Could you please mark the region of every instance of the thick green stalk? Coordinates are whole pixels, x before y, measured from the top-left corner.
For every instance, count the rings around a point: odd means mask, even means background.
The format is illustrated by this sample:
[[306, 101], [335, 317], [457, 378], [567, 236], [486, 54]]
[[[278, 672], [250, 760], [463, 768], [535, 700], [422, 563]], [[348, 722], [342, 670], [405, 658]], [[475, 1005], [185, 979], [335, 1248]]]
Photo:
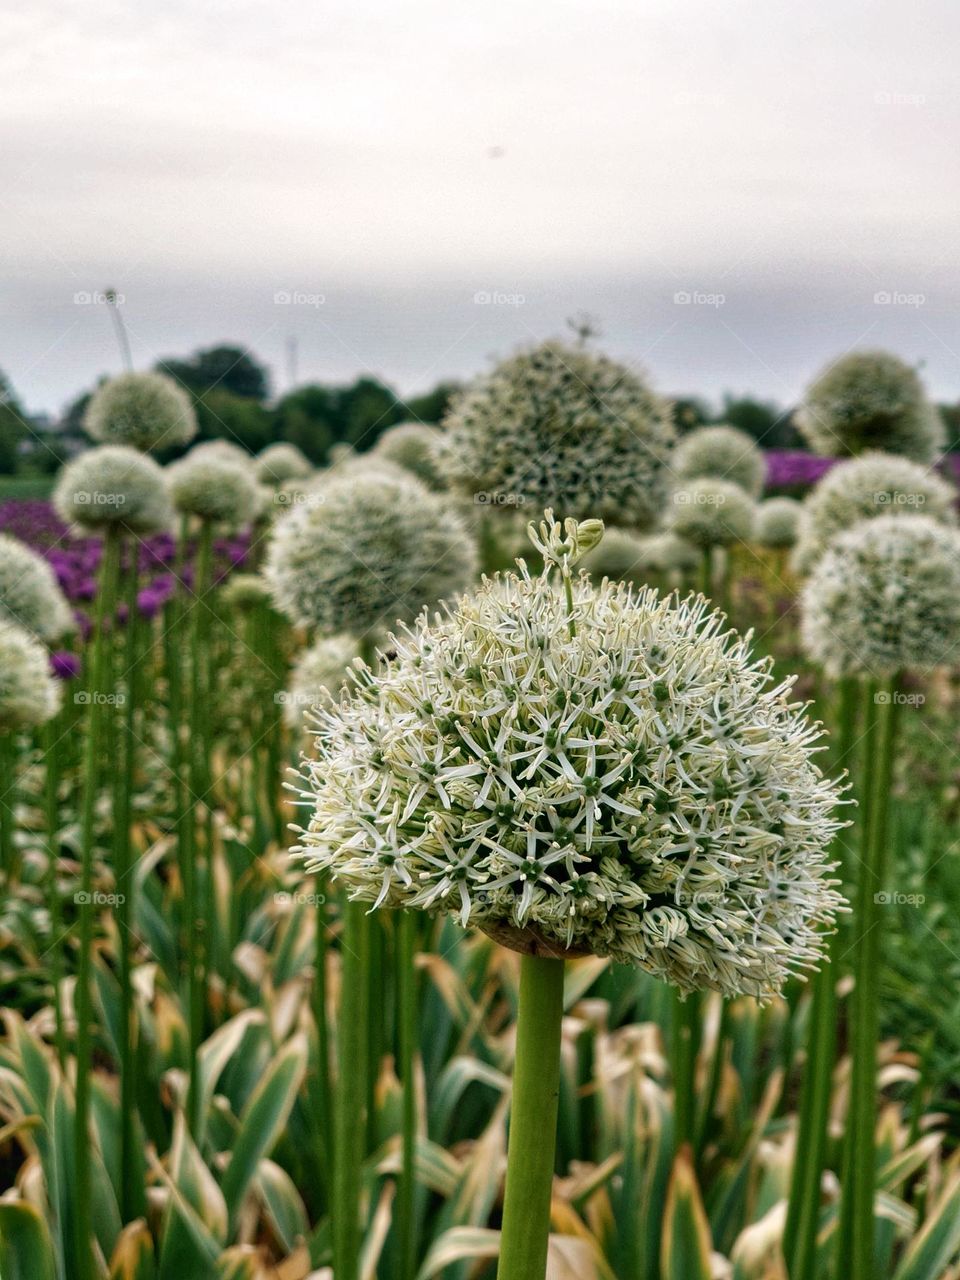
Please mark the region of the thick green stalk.
[[[822, 1174], [825, 1167], [833, 1069], [835, 1064], [837, 1033], [836, 966], [838, 933], [829, 940], [824, 963], [812, 979], [806, 1062], [801, 1096], [796, 1149], [783, 1251], [789, 1263], [790, 1280], [814, 1280], [817, 1232], [819, 1228]], [[854, 745], [858, 683], [850, 677], [840, 681], [837, 734], [837, 763], [845, 765]], [[835, 840], [834, 853], [840, 861], [843, 848], [842, 832]]]
[[94, 1263], [91, 1245], [92, 1217], [91, 1183], [90, 1080], [92, 1057], [92, 954], [95, 914], [93, 888], [96, 807], [101, 779], [100, 755], [107, 703], [112, 635], [105, 634], [108, 623], [113, 627], [116, 599], [119, 558], [119, 535], [113, 527], [105, 533], [89, 669], [87, 738], [85, 747], [81, 834], [82, 857], [81, 886], [78, 901], [80, 908], [79, 958], [76, 995], [77, 1017], [75, 1152], [76, 1259], [78, 1280], [94, 1280]]
[[337, 1280], [357, 1280], [359, 1272], [361, 1183], [366, 1144], [365, 1108], [367, 1099], [367, 1055], [369, 959], [369, 930], [363, 903], [347, 902], [344, 907], [341, 941], [342, 972], [338, 1040], [339, 1070], [336, 1097], [335, 1170], [333, 1204], [333, 1237], [334, 1271]]
[[418, 1025], [418, 1012], [415, 962], [417, 917], [412, 911], [399, 913], [397, 933], [399, 1069], [403, 1092], [402, 1103], [402, 1159], [395, 1220], [397, 1227], [397, 1280], [413, 1280], [416, 1269], [416, 1240], [415, 1211], [416, 1178], [415, 1165], [417, 1113], [415, 1068]]
[[702, 549], [701, 557], [700, 576], [700, 590], [703, 595], [709, 599], [712, 592], [712, 574], [713, 562], [712, 549], [709, 545]]
[[[331, 1053], [327, 1008], [328, 985], [327, 980], [327, 933], [328, 925], [327, 914], [326, 881], [318, 875], [313, 880], [316, 891], [315, 914], [315, 950], [312, 1004], [317, 1033], [317, 1048], [319, 1076], [320, 1118], [323, 1146], [318, 1163], [321, 1168], [327, 1169], [335, 1167], [332, 1090], [330, 1069]], [[329, 1186], [325, 1184], [324, 1193], [329, 1194]]]
[[885, 681], [879, 691], [876, 682], [865, 684], [865, 767], [862, 794], [861, 854], [854, 921], [853, 964], [855, 979], [851, 1033], [852, 1072], [844, 1161], [843, 1194], [841, 1205], [838, 1272], [851, 1280], [873, 1280], [874, 1199], [876, 1187], [876, 1086], [881, 944], [880, 899], [887, 868], [888, 817], [899, 686], [897, 678]]
[[504, 1204], [497, 1280], [545, 1280], [559, 1094], [561, 1031], [563, 1008], [564, 960], [525, 955], [521, 959], [521, 975]]
[[61, 998], [61, 988], [63, 976], [63, 953], [60, 936], [62, 916], [58, 877], [60, 848], [60, 824], [59, 793], [63, 715], [62, 711], [44, 726], [44, 762], [45, 768], [44, 801], [48, 856], [46, 875], [46, 898], [50, 924], [50, 967], [56, 1030], [55, 1040], [59, 1062], [63, 1066], [67, 1059], [66, 1036]]
[[696, 1098], [695, 1077], [700, 1035], [700, 1014], [701, 1002], [699, 993], [691, 993], [683, 1000], [675, 990], [672, 994], [672, 1069], [674, 1089], [675, 1134], [677, 1147], [695, 1142]]
[[16, 781], [18, 757], [17, 737], [15, 731], [0, 731], [0, 803], [0, 867], [3, 871], [5, 887], [8, 892], [19, 879], [14, 835], [15, 830]]

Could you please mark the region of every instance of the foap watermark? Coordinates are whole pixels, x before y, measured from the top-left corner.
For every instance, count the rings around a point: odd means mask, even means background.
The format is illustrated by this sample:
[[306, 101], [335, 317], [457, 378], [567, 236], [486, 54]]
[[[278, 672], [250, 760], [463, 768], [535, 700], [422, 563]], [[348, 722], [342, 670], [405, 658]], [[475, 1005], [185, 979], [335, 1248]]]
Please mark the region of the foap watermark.
[[475, 505], [506, 507], [516, 507], [523, 506], [526, 501], [525, 495], [518, 493], [495, 491], [479, 491], [474, 493], [473, 498]]
[[105, 692], [96, 690], [76, 691], [73, 696], [73, 700], [76, 705], [94, 705], [123, 707], [127, 701], [124, 693]]
[[896, 891], [883, 891], [873, 894], [873, 900], [876, 905], [883, 906], [902, 906], [919, 907], [925, 904], [926, 898], [925, 894], [909, 893], [904, 893]]
[[517, 307], [524, 306], [526, 299], [523, 293], [493, 290], [478, 290], [473, 296], [474, 305]]
[[273, 300], [275, 305], [296, 306], [303, 306], [317, 308], [325, 305], [326, 299], [324, 293], [299, 290], [279, 290], [274, 293]]
[[703, 306], [717, 308], [725, 305], [726, 298], [725, 294], [717, 292], [679, 290], [674, 293], [673, 298], [674, 305], [697, 306]]
[[97, 491], [77, 491], [73, 496], [74, 505], [81, 506], [106, 507], [111, 506], [120, 507], [126, 504], [126, 495], [121, 493]]
[[874, 495], [874, 503], [879, 506], [894, 507], [906, 507], [919, 508], [925, 504], [926, 496], [922, 493], [906, 491], [877, 491]]
[[79, 906], [110, 907], [117, 907], [126, 903], [126, 896], [121, 893], [105, 893], [101, 891], [81, 891], [76, 892], [73, 896], [74, 903]]
[[726, 501], [726, 495], [722, 493], [682, 490], [673, 495], [673, 501], [677, 505], [723, 506]]
[[280, 491], [273, 496], [275, 505], [286, 507], [295, 507], [303, 506], [311, 508], [322, 507], [325, 503], [325, 497], [322, 493], [316, 492], [292, 491]]
[[873, 296], [874, 305], [889, 306], [902, 306], [916, 309], [925, 305], [926, 299], [925, 294], [917, 292], [907, 292], [895, 290], [879, 290]]
[[275, 904], [282, 907], [295, 906], [322, 906], [328, 901], [324, 893], [312, 893], [300, 891], [279, 891], [272, 896]]
[[874, 93], [873, 98], [874, 104], [880, 106], [903, 106], [915, 108], [924, 106], [927, 100], [925, 95], [920, 93], [886, 90], [881, 90]]
[[878, 705], [890, 705], [905, 706], [917, 708], [925, 705], [926, 697], [921, 693], [907, 692], [896, 690], [892, 692], [880, 691], [874, 694], [874, 702]]
[[91, 290], [93, 291], [82, 290], [74, 293], [73, 298], [74, 305], [87, 306], [107, 305], [122, 306], [125, 302], [125, 295], [111, 291]]

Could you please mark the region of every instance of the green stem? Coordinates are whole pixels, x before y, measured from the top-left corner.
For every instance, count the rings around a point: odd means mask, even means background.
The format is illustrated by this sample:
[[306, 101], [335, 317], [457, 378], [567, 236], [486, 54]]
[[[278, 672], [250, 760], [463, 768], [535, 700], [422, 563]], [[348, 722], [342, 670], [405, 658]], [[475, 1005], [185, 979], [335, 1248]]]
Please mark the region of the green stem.
[[865, 719], [868, 729], [866, 748], [870, 767], [865, 774], [863, 792], [864, 813], [862, 851], [854, 925], [854, 963], [855, 985], [851, 1034], [852, 1068], [840, 1226], [840, 1273], [852, 1280], [871, 1280], [873, 1275], [874, 1201], [876, 1186], [876, 1083], [879, 1022], [881, 951], [880, 898], [887, 870], [889, 797], [892, 775], [899, 683], [895, 677], [884, 682], [880, 692], [872, 681], [866, 687]]
[[92, 1137], [89, 1126], [92, 1049], [92, 958], [95, 912], [92, 900], [96, 828], [96, 807], [101, 778], [100, 753], [105, 714], [112, 634], [105, 634], [108, 623], [113, 629], [119, 561], [119, 536], [117, 530], [109, 527], [104, 538], [88, 685], [89, 698], [81, 826], [82, 865], [81, 870], [79, 956], [76, 997], [77, 1017], [75, 1152], [76, 1255], [78, 1280], [94, 1280], [94, 1262], [91, 1245], [92, 1217]]
[[418, 1019], [415, 961], [417, 916], [409, 910], [399, 913], [397, 936], [398, 944], [399, 1069], [402, 1086], [402, 1157], [396, 1216], [398, 1239], [398, 1280], [413, 1280], [416, 1269], [416, 1245], [415, 1212], [416, 1174], [415, 1169], [417, 1113], [415, 1068]]
[[15, 817], [18, 752], [16, 731], [0, 731], [0, 784], [4, 788], [0, 798], [0, 867], [3, 871], [7, 893], [19, 881], [19, 872], [15, 841]]
[[[837, 1037], [836, 959], [838, 933], [830, 938], [822, 966], [812, 979], [809, 1012], [809, 1029], [796, 1144], [798, 1156], [794, 1163], [783, 1251], [789, 1262], [790, 1280], [815, 1280], [816, 1244], [820, 1220], [822, 1174], [826, 1164], [829, 1113]], [[857, 682], [847, 677], [839, 685], [837, 752], [839, 765], [845, 763], [854, 747], [857, 703]], [[844, 841], [839, 835], [834, 842], [834, 855], [840, 860]]]
[[563, 1008], [564, 960], [525, 955], [521, 958], [521, 976], [504, 1205], [497, 1280], [544, 1280], [546, 1272], [559, 1091], [561, 1032]]
[[700, 589], [702, 594], [709, 599], [712, 592], [712, 548], [706, 545], [702, 550], [701, 556], [700, 579]]
[[696, 1113], [696, 1097], [695, 1082], [700, 1033], [700, 999], [698, 993], [691, 993], [681, 1000], [679, 992], [673, 991], [673, 1026], [672, 1067], [674, 1086], [675, 1137], [677, 1148], [685, 1144], [693, 1144], [695, 1137]]
[[338, 1280], [357, 1280], [359, 1270], [360, 1236], [360, 1202], [366, 1131], [364, 1115], [367, 1098], [367, 1007], [370, 934], [363, 904], [348, 901], [344, 906], [341, 946], [342, 967], [338, 1046], [339, 1073], [336, 1099], [335, 1170], [333, 1205], [333, 1238], [334, 1272]]
[[62, 712], [44, 726], [44, 761], [45, 767], [44, 804], [48, 854], [46, 877], [46, 898], [50, 924], [50, 967], [56, 1030], [55, 1039], [59, 1062], [63, 1068], [67, 1059], [66, 1036], [61, 998], [61, 988], [63, 976], [63, 952], [61, 944], [62, 910], [59, 891], [60, 822], [59, 791], [62, 752], [60, 742], [63, 720]]

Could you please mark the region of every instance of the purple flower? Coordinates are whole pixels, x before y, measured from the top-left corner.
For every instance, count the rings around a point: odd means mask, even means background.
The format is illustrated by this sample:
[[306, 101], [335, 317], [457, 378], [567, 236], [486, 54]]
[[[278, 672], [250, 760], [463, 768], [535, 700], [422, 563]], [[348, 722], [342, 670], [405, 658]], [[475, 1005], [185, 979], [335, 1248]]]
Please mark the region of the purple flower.
[[69, 651], [54, 651], [49, 656], [51, 673], [58, 679], [65, 680], [76, 678], [81, 672], [81, 660], [78, 655]]

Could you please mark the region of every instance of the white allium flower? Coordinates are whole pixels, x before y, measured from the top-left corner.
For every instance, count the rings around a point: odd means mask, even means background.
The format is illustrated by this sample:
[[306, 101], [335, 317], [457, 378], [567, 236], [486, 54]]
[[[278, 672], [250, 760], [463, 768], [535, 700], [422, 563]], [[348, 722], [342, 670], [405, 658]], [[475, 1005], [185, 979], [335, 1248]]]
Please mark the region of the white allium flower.
[[822, 934], [840, 904], [826, 851], [838, 825], [832, 814], [839, 792], [813, 762], [820, 732], [790, 699], [790, 682], [773, 688], [768, 661], [757, 661], [702, 598], [664, 601], [654, 591], [569, 577], [571, 539], [558, 536], [548, 562], [564, 564], [563, 585], [545, 577], [500, 576], [391, 640], [391, 658], [362, 671], [337, 705], [314, 713], [316, 758], [303, 761], [302, 796], [311, 813], [299, 850], [312, 868], [332, 871], [354, 898], [377, 905], [450, 912], [515, 949], [550, 954], [597, 954], [640, 966], [680, 987], [769, 996], [790, 974], [813, 966], [821, 952]]
[[763, 454], [755, 440], [744, 431], [726, 424], [699, 427], [681, 438], [674, 453], [673, 472], [684, 481], [705, 477], [724, 479], [736, 484], [753, 497], [757, 497], [763, 490], [766, 473], [766, 466]]
[[130, 371], [104, 382], [92, 396], [84, 416], [84, 428], [91, 437], [101, 443], [127, 445], [143, 450], [187, 444], [195, 436], [197, 428], [196, 414], [190, 397], [184, 389], [168, 376], [154, 372], [135, 373]]
[[771, 548], [784, 548], [793, 546], [797, 539], [802, 507], [801, 503], [789, 497], [782, 496], [769, 499], [758, 504], [755, 511], [754, 538], [760, 545]]
[[635, 581], [638, 573], [644, 568], [644, 538], [624, 530], [608, 528], [599, 544], [584, 557], [583, 566], [596, 578], [608, 577], [612, 580]]
[[796, 426], [815, 452], [832, 456], [856, 455], [870, 449], [903, 455], [923, 464], [934, 461], [944, 449], [945, 431], [939, 411], [928, 399], [916, 371], [895, 355], [882, 351], [852, 352], [827, 367], [809, 387], [796, 417]]
[[167, 481], [174, 506], [180, 513], [236, 528], [250, 524], [259, 509], [259, 492], [250, 466], [240, 464], [226, 452], [196, 449], [167, 468]]
[[319, 707], [332, 705], [345, 682], [351, 665], [358, 656], [357, 638], [347, 635], [340, 635], [320, 639], [300, 654], [291, 671], [288, 690], [284, 696], [284, 719], [291, 728], [302, 726], [305, 711]]
[[666, 518], [667, 526], [672, 533], [698, 547], [726, 546], [736, 542], [747, 542], [752, 537], [755, 505], [749, 495], [733, 482], [705, 477], [693, 481], [673, 494]]
[[431, 494], [409, 474], [399, 480], [381, 473], [366, 475], [352, 472], [319, 487], [274, 526], [264, 568], [277, 607], [295, 622], [316, 628], [322, 635], [348, 631], [358, 635], [398, 620], [409, 621], [424, 607], [462, 590], [476, 574], [476, 549], [457, 513], [442, 498]]
[[221, 438], [215, 438], [197, 443], [191, 450], [189, 456], [193, 458], [212, 456], [223, 458], [228, 458], [238, 465], [250, 471], [256, 479], [256, 471], [254, 459], [245, 449], [231, 441]]
[[59, 474], [53, 497], [54, 508], [64, 521], [92, 529], [101, 529], [113, 525], [138, 533], [156, 532], [170, 527], [173, 517], [162, 470], [151, 458], [128, 446], [104, 445], [85, 451], [64, 465]]
[[47, 651], [34, 636], [22, 628], [6, 621], [0, 620], [0, 731], [6, 732], [38, 726], [53, 717], [59, 709], [62, 693], [61, 686], [50, 671]]
[[960, 533], [925, 516], [912, 515], [865, 520], [835, 538], [806, 583], [801, 598], [801, 635], [806, 652], [832, 676], [865, 675], [880, 678], [905, 670], [924, 671], [955, 663], [960, 659]]
[[641, 558], [640, 565], [644, 571], [655, 573], [680, 574], [687, 574], [699, 569], [701, 562], [701, 551], [694, 545], [673, 533], [664, 532], [648, 535], [640, 539]]
[[674, 434], [669, 406], [654, 395], [645, 382], [622, 365], [584, 349], [549, 342], [505, 360], [458, 396], [447, 418], [442, 466], [455, 487], [493, 505], [522, 500], [536, 507], [552, 505], [565, 515], [580, 516], [597, 513], [625, 526], [641, 529], [654, 525], [667, 497]]
[[32, 633], [48, 644], [73, 630], [75, 625], [70, 608], [51, 567], [45, 560], [19, 539], [0, 532], [0, 620], [13, 623]]
[[227, 580], [221, 590], [221, 600], [225, 606], [240, 609], [250, 609], [262, 604], [273, 606], [269, 586], [262, 575], [254, 573], [234, 573]]
[[435, 426], [414, 422], [396, 424], [384, 431], [377, 441], [373, 451], [375, 456], [388, 459], [416, 475], [419, 480], [432, 490], [443, 490], [447, 485], [441, 468], [439, 456], [444, 439], [443, 432]]
[[310, 476], [314, 470], [313, 466], [299, 448], [291, 443], [280, 442], [271, 445], [262, 450], [255, 460], [258, 478], [261, 483], [275, 488], [292, 479], [300, 479]]
[[954, 505], [957, 496], [954, 488], [928, 468], [891, 454], [874, 452], [837, 464], [821, 479], [803, 503], [793, 559], [795, 570], [804, 573], [810, 570], [837, 534], [863, 520], [889, 515], [897, 516], [923, 514], [942, 523], [956, 524]]

